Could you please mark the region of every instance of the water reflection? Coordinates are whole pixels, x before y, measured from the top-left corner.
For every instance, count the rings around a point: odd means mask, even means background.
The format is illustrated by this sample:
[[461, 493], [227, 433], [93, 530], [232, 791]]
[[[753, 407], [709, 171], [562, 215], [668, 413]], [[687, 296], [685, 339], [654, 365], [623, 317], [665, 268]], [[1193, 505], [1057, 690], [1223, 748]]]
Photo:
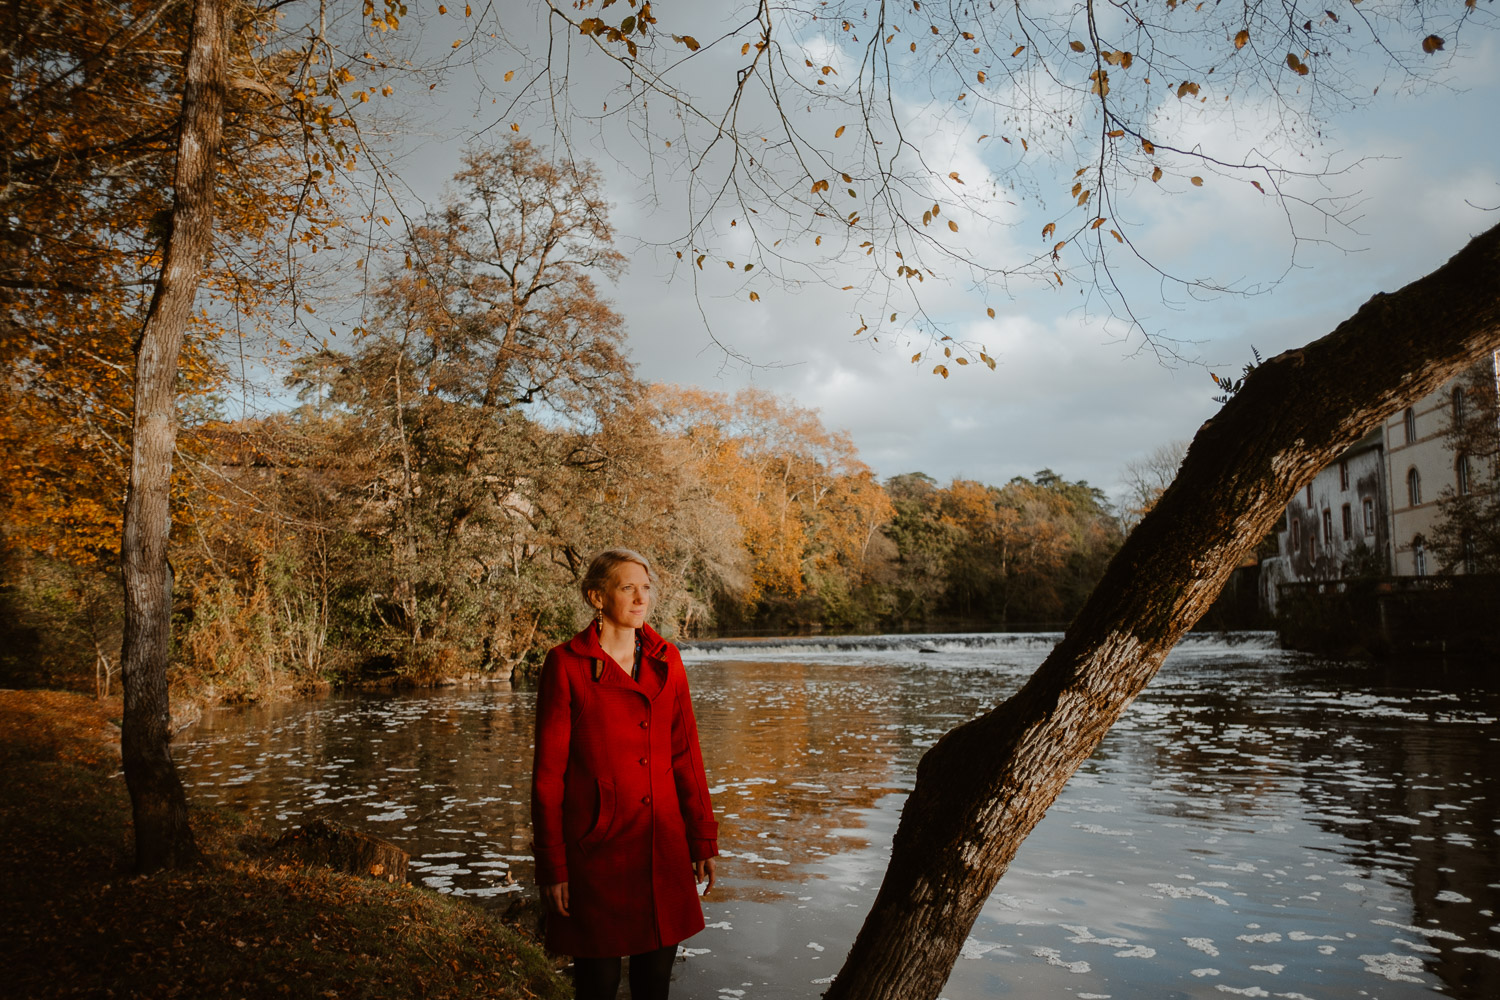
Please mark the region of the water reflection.
[[[1268, 649], [1264, 637], [1236, 644], [1196, 638], [1178, 651], [1068, 788], [1021, 851], [973, 931], [944, 996], [1071, 995], [1082, 997], [1438, 995], [1478, 998], [1500, 995], [1500, 818], [1496, 812], [1497, 698], [1461, 676], [1341, 669]], [[723, 889], [707, 906], [709, 925], [677, 974], [684, 997], [807, 996], [836, 970], [874, 894], [902, 800], [922, 751], [943, 732], [1008, 696], [1040, 662], [1056, 636], [926, 637], [714, 646], [690, 654], [690, 675], [725, 852]], [[527, 808], [533, 702], [531, 694], [498, 688], [348, 699], [213, 714], [178, 748], [192, 796], [253, 811], [274, 827], [328, 814], [399, 842], [413, 854], [413, 878], [443, 891], [503, 899], [531, 883]]]

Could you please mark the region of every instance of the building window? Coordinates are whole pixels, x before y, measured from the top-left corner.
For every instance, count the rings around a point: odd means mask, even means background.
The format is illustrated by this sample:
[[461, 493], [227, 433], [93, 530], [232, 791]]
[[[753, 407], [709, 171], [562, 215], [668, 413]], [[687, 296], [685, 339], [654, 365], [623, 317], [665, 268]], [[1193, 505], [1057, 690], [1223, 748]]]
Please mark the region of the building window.
[[1413, 537], [1412, 548], [1414, 575], [1423, 578], [1427, 573], [1424, 538], [1420, 535]]
[[1467, 455], [1461, 454], [1457, 457], [1455, 465], [1457, 490], [1460, 495], [1467, 495], [1470, 491], [1470, 476], [1469, 459]]
[[1329, 508], [1324, 508], [1322, 512], [1322, 526], [1323, 530], [1322, 539], [1324, 545], [1331, 548], [1333, 541], [1333, 530], [1331, 512]]
[[1301, 522], [1299, 518], [1293, 518], [1291, 522], [1291, 533], [1292, 551], [1297, 554], [1301, 549]]
[[1372, 498], [1367, 497], [1362, 499], [1362, 509], [1363, 527], [1365, 535], [1373, 535], [1375, 532], [1375, 510]]
[[1476, 571], [1477, 554], [1475, 543], [1471, 534], [1465, 533], [1463, 540], [1463, 561], [1464, 573], [1473, 575]]
[[1465, 389], [1461, 386], [1455, 386], [1452, 391], [1452, 416], [1454, 427], [1459, 428], [1464, 423], [1466, 406]]
[[1416, 416], [1413, 407], [1407, 407], [1404, 412], [1405, 444], [1415, 444], [1417, 437]]
[[1305, 489], [1305, 505], [1310, 509], [1312, 508], [1313, 502], [1312, 484], [1310, 482]]
[[1346, 541], [1351, 538], [1353, 534], [1352, 525], [1352, 513], [1351, 506], [1347, 503], [1342, 506], [1342, 525], [1343, 537]]
[[1421, 489], [1420, 476], [1418, 470], [1414, 467], [1408, 470], [1407, 479], [1407, 483], [1409, 498], [1409, 502], [1411, 506], [1416, 506], [1421, 504]]
[[1347, 461], [1341, 460], [1339, 464], [1340, 480], [1340, 488], [1343, 492], [1349, 489], [1349, 474]]

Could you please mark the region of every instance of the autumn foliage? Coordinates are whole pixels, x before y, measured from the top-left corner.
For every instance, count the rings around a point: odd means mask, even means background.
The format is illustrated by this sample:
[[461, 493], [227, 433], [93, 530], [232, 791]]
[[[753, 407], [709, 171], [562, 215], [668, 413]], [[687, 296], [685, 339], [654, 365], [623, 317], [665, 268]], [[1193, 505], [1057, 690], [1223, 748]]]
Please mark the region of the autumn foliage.
[[[208, 700], [249, 700], [346, 681], [525, 672], [538, 652], [578, 625], [573, 583], [594, 550], [614, 543], [650, 552], [663, 581], [656, 622], [678, 636], [711, 629], [894, 628], [950, 623], [1058, 622], [1069, 614], [1119, 538], [1099, 493], [1049, 474], [999, 487], [961, 481], [941, 490], [918, 474], [881, 484], [846, 434], [827, 429], [816, 412], [758, 389], [731, 394], [640, 382], [624, 351], [625, 323], [598, 289], [624, 269], [595, 173], [518, 139], [469, 154], [446, 202], [409, 222], [392, 266], [375, 273], [367, 319], [344, 349], [320, 346], [294, 358], [283, 381], [301, 404], [286, 413], [226, 421], [214, 395], [229, 385], [213, 344], [226, 334], [208, 314], [200, 315], [183, 369], [173, 555], [177, 681]], [[26, 658], [59, 644], [107, 690], [119, 638], [108, 595], [127, 445], [129, 331], [143, 305], [102, 283], [99, 291], [11, 292], [12, 406], [0, 426], [17, 466], [4, 531], [14, 585], [3, 595]], [[259, 233], [272, 221], [231, 215], [230, 235]], [[234, 267], [216, 271], [219, 291], [248, 287]], [[95, 312], [114, 325], [77, 335], [76, 326]], [[35, 597], [44, 578], [57, 596], [50, 604]]]

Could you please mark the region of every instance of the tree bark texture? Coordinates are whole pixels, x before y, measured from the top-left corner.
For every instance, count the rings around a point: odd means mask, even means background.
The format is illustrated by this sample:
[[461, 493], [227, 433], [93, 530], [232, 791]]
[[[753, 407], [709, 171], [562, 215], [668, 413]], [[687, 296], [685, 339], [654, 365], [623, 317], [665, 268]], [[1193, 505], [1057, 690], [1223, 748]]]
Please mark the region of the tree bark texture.
[[876, 901], [827, 997], [831, 1000], [927, 1000], [937, 997], [979, 912], [1021, 845], [1073, 774], [1153, 676], [1169, 650], [1211, 605], [1232, 571], [1274, 525], [1295, 492], [1378, 422], [1441, 385], [1485, 353], [1500, 348], [1500, 226], [1476, 238], [1440, 269], [1393, 294], [1377, 294], [1328, 336], [1264, 362], [1248, 376], [1242, 389], [1200, 428], [1173, 483], [1126, 541], [1058, 646], [1018, 693], [987, 714], [947, 733], [923, 758], [894, 838], [892, 856]]
[[176, 433], [175, 391], [179, 354], [210, 247], [213, 225], [215, 164], [222, 131], [225, 90], [225, 16], [223, 0], [196, 0], [186, 66], [170, 228], [163, 264], [137, 348], [131, 461], [121, 549], [125, 610], [122, 668], [124, 703], [122, 734], [123, 769], [132, 800], [137, 867], [146, 870], [187, 865], [200, 856], [187, 820], [185, 795], [171, 757], [167, 672], [171, 639], [172, 586], [168, 555], [171, 477]]

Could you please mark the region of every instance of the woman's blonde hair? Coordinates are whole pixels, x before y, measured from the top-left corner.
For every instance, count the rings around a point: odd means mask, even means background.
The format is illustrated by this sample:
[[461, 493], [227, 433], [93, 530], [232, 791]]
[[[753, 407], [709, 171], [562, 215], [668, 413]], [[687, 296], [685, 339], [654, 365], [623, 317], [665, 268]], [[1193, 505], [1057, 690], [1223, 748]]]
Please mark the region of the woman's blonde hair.
[[579, 591], [586, 605], [592, 608], [591, 593], [603, 594], [618, 568], [627, 563], [633, 563], [642, 567], [654, 585], [657, 581], [657, 577], [646, 558], [633, 550], [622, 548], [613, 548], [602, 551], [594, 556], [579, 583]]

